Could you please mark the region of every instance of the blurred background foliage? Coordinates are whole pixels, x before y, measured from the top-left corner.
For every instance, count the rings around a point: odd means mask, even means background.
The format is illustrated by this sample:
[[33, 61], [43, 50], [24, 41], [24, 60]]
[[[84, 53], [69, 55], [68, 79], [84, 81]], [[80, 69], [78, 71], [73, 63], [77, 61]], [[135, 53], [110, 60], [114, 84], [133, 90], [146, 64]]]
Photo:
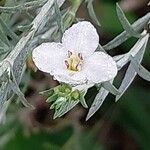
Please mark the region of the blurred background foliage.
[[[48, 88], [56, 86], [58, 83], [50, 78], [50, 76], [39, 71], [34, 72], [35, 68], [30, 57], [27, 60], [27, 69], [21, 83], [21, 87], [25, 94], [27, 99], [33, 104], [35, 105], [36, 109], [31, 111], [26, 108], [20, 107], [17, 103], [12, 103], [8, 109], [7, 116], [5, 123], [0, 125], [0, 150], [34, 150], [32, 149], [41, 150], [150, 150], [150, 84], [147, 82], [137, 77], [133, 84], [121, 99], [116, 104], [114, 101], [114, 97], [110, 94], [100, 109], [89, 121], [85, 122], [86, 110], [79, 106], [78, 106], [60, 119], [52, 120], [52, 113], [49, 109], [48, 105], [43, 98], [37, 93]], [[97, 27], [100, 37], [100, 43], [104, 45], [123, 30], [118, 20], [115, 8], [117, 0], [94, 0], [94, 8], [99, 20], [101, 24], [101, 27], [94, 25]], [[121, 6], [131, 23], [148, 12], [150, 8], [147, 6], [148, 0], [119, 0]], [[124, 53], [128, 51], [134, 44], [135, 40], [134, 38], [129, 40], [111, 52], [112, 55]], [[96, 94], [96, 88], [91, 88], [86, 96], [87, 101], [90, 106]], [[77, 15], [80, 18], [89, 18], [85, 3], [80, 8]], [[143, 62], [146, 68], [150, 68], [150, 52], [149, 50], [150, 46], [148, 45]], [[116, 80], [116, 84], [120, 82], [126, 68], [120, 72]], [[0, 5], [5, 6], [5, 0], [1, 0]], [[20, 13], [20, 19], [24, 18]], [[65, 5], [71, 4], [68, 1]], [[6, 19], [8, 16], [2, 16]], [[27, 13], [25, 15], [29, 17]]]

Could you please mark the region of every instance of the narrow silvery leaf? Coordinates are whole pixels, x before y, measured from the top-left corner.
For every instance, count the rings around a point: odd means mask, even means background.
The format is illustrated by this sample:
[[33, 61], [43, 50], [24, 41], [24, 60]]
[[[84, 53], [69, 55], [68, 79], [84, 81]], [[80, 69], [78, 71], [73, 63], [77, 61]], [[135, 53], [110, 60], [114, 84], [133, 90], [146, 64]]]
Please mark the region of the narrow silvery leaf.
[[50, 11], [53, 5], [54, 1], [55, 0], [48, 0], [46, 4], [42, 7], [39, 13], [35, 18], [32, 23], [33, 25], [33, 26], [27, 35], [22, 37], [19, 41], [15, 47], [8, 56], [7, 58], [12, 61], [11, 63], [15, 64], [13, 65], [14, 73], [18, 84], [19, 80], [20, 82], [20, 77], [22, 73], [22, 69], [24, 65], [26, 57], [29, 51], [32, 51], [27, 47], [25, 47], [30, 41], [33, 37], [36, 31], [38, 31], [40, 26], [43, 22], [47, 22], [45, 21], [48, 14], [49, 15], [50, 15]]
[[68, 10], [62, 17], [63, 19], [63, 24], [64, 22], [63, 26], [65, 31], [70, 25], [71, 27], [71, 25], [74, 21], [76, 17], [76, 14], [82, 2], [82, 0], [79, 0], [75, 2], [71, 1], [74, 2], [71, 4], [73, 4]]
[[142, 36], [136, 31], [134, 29], [129, 22], [126, 17], [119, 5], [117, 2], [116, 6], [116, 9], [118, 17], [122, 25], [126, 32], [130, 34], [131, 36], [139, 38], [140, 37]]
[[60, 117], [67, 113], [69, 111], [79, 103], [79, 100], [73, 101], [74, 100], [70, 100], [66, 102], [57, 110], [56, 110], [53, 118], [56, 119], [54, 118]]
[[91, 106], [86, 118], [86, 121], [94, 115], [97, 110], [98, 112], [98, 110], [101, 106], [103, 103], [105, 99], [109, 93], [107, 90], [102, 87], [101, 88], [95, 98]]
[[99, 43], [97, 50], [97, 51], [101, 51], [105, 53], [107, 53], [101, 45]]
[[[22, 95], [23, 96], [20, 90], [19, 89], [17, 84], [19, 83], [23, 72], [24, 72], [24, 69], [23, 69], [27, 55], [33, 48], [37, 43], [35, 43], [29, 48], [31, 41], [36, 31], [40, 32], [39, 29], [40, 26], [44, 26], [47, 21], [47, 16], [52, 16], [54, 12], [54, 7], [52, 7], [53, 5], [54, 0], [48, 0], [45, 4], [41, 9], [39, 13], [35, 18], [31, 24], [33, 25], [31, 29], [28, 33], [21, 38], [15, 47], [10, 53], [5, 60], [11, 64], [13, 65], [13, 69], [17, 83], [12, 82], [11, 86], [12, 86], [14, 92], [18, 92], [16, 93], [21, 97]], [[7, 66], [3, 63], [1, 67], [0, 68], [0, 76], [2, 75], [7, 68], [9, 68], [9, 66]], [[23, 103], [28, 106], [29, 105], [25, 99], [22, 97]], [[62, 4], [65, 1], [63, 0], [58, 0], [58, 5]], [[15, 91], [13, 87], [13, 86], [13, 84], [16, 89]], [[4, 38], [1, 37], [3, 41], [4, 41]], [[6, 94], [7, 96], [7, 92], [6, 90]], [[43, 28], [40, 29], [43, 30]]]
[[85, 100], [85, 96], [87, 92], [87, 90], [84, 90], [80, 92], [80, 102], [84, 108], [88, 108], [88, 106]]
[[85, 0], [85, 3], [89, 2], [91, 0]]
[[84, 108], [88, 108], [88, 106], [85, 100], [85, 98], [81, 98], [83, 99], [80, 99], [80, 101], [82, 105]]
[[[36, 17], [32, 23], [33, 24], [33, 28], [37, 30], [38, 30], [38, 29], [44, 20], [45, 23], [46, 21], [45, 20], [50, 12], [51, 9], [53, 5], [55, 0], [48, 0], [42, 8], [41, 8], [40, 12]], [[41, 19], [42, 18], [44, 19]]]
[[135, 70], [141, 78], [146, 79], [144, 80], [150, 81], [150, 72], [146, 69], [140, 64], [139, 63], [136, 59], [132, 57], [131, 60], [131, 62]]
[[88, 9], [89, 14], [92, 20], [99, 26], [101, 26], [101, 25], [95, 13], [93, 6], [93, 0], [89, 0], [88, 3], [87, 7]]
[[47, 40], [45, 39], [50, 39], [50, 37], [52, 37], [54, 33], [55, 33], [58, 28], [56, 25], [54, 26], [53, 26], [46, 32], [42, 35], [41, 34], [41, 39]]
[[[16, 5], [18, 4], [15, 2], [15, 5], [13, 1], [10, 3], [6, 5], [6, 3], [9, 3], [7, 2], [6, 2], [4, 7], [0, 6], [0, 12], [7, 13], [15, 13], [17, 11], [21, 12], [22, 11], [27, 11], [31, 9], [36, 9], [42, 6], [46, 3], [47, 0], [37, 0], [39, 1], [34, 1], [28, 2], [21, 4]], [[11, 6], [14, 5], [13, 7]]]
[[121, 54], [123, 55], [118, 55], [113, 57], [114, 61], [116, 61], [116, 62], [120, 60], [124, 57], [125, 54]]
[[10, 49], [8, 48], [10, 47], [6, 44], [0, 39], [0, 46], [4, 48], [6, 50]]
[[1, 63], [0, 61], [0, 77], [2, 77], [5, 72], [6, 74], [8, 65], [9, 64], [5, 63], [5, 61], [2, 61]]
[[15, 45], [18, 41], [19, 39], [19, 38], [8, 26], [2, 19], [0, 16], [0, 23], [3, 28], [4, 33], [5, 32], [8, 37], [9, 35], [12, 40], [12, 42], [13, 40]]
[[7, 93], [9, 86], [7, 82], [3, 82], [0, 88], [0, 108], [1, 108], [4, 102], [7, 98]]
[[17, 29], [20, 31], [24, 32], [30, 29], [32, 26], [33, 25], [29, 24], [27, 25], [21, 25], [17, 26]]
[[129, 51], [129, 56], [130, 54], [129, 58], [130, 56], [134, 57], [138, 52], [144, 48], [146, 48], [147, 43], [149, 38], [149, 34], [145, 34], [146, 31], [143, 31], [143, 35], [144, 33], [145, 35], [139, 39], [133, 48]]
[[[51, 6], [55, 6], [53, 5], [55, 1], [56, 0], [47, 0], [47, 1], [43, 7], [42, 7], [40, 12], [36, 17], [32, 23], [33, 24], [35, 25], [38, 30], [38, 32], [43, 30], [43, 29], [48, 21], [50, 22], [52, 21], [50, 21], [52, 17], [53, 19], [53, 15], [55, 14], [55, 8]], [[57, 0], [57, 3], [59, 7], [61, 7], [65, 1], [66, 0]], [[43, 20], [42, 18], [43, 16]]]
[[125, 77], [124, 77], [120, 87], [119, 88], [119, 92], [120, 90], [121, 94], [116, 96], [116, 101], [118, 101], [128, 88], [130, 86], [136, 75], [136, 74], [135, 70], [134, 70], [132, 65], [130, 64], [126, 72]]
[[149, 36], [147, 33], [144, 37], [140, 38], [128, 53], [124, 54], [124, 56], [122, 56], [122, 58], [117, 61], [117, 66], [119, 71], [125, 64], [127, 64], [130, 60], [130, 56], [136, 57], [135, 56], [140, 50], [141, 52], [144, 47], [145, 49], [145, 44], [147, 44]]
[[111, 93], [115, 95], [119, 95], [120, 93], [118, 89], [113, 85], [109, 82], [111, 81], [107, 81], [107, 82], [102, 83], [103, 88], [110, 92]]
[[20, 100], [25, 107], [28, 107], [32, 109], [35, 107], [29, 103], [24, 96], [24, 95], [21, 91], [18, 85], [14, 75], [12, 66], [10, 64], [10, 78], [12, 77], [12, 79], [13, 80], [9, 79], [9, 85], [11, 89], [20, 99]]
[[[137, 74], [131, 62], [127, 70], [124, 78], [122, 82], [120, 87], [119, 88], [119, 92], [120, 90], [121, 94], [116, 96], [116, 101], [118, 101], [121, 97], [131, 84]], [[137, 55], [135, 52], [134, 55], [139, 64], [142, 60], [143, 58], [143, 57], [146, 47], [148, 41], [148, 37], [150, 37], [148, 35], [144, 37], [147, 37], [145, 40], [145, 42], [142, 46], [140, 51], [138, 51]]]
[[0, 47], [0, 60], [4, 60], [6, 56], [7, 56], [10, 51], [9, 49], [5, 49], [2, 47]]
[[15, 83], [11, 81], [9, 81], [9, 84], [12, 90], [20, 99], [20, 100], [25, 107], [28, 107], [32, 109], [34, 108], [33, 105], [32, 105], [25, 99], [24, 95], [20, 90], [16, 83]]
[[7, 37], [4, 33], [2, 28], [0, 28], [0, 36], [1, 34], [0, 38], [6, 45], [10, 46], [10, 43]]
[[54, 3], [55, 10], [57, 17], [56, 18], [59, 29], [61, 33], [61, 37], [64, 31], [63, 30], [63, 25], [61, 13], [57, 2], [56, 0]]
[[122, 55], [122, 58], [117, 61], [117, 67], [119, 71], [125, 64], [126, 64], [130, 61], [130, 57], [128, 56], [130, 56], [127, 52], [126, 55], [125, 53], [123, 57]]
[[5, 101], [2, 107], [1, 109], [0, 107], [0, 124], [5, 122], [6, 117], [6, 113], [9, 106], [11, 102], [11, 99], [7, 100], [9, 101]]
[[5, 70], [1, 76], [0, 77], [0, 84], [7, 83], [8, 81], [8, 76], [9, 78], [8, 71], [9, 70]]
[[[124, 42], [132, 36], [128, 33], [129, 32], [123, 31], [122, 33], [117, 36], [111, 41], [102, 47], [107, 51], [108, 50], [110, 50], [118, 46]], [[133, 23], [132, 26], [136, 31], [139, 31], [144, 28], [142, 27], [145, 26], [148, 22], [150, 18], [150, 13], [147, 13], [147, 14]]]

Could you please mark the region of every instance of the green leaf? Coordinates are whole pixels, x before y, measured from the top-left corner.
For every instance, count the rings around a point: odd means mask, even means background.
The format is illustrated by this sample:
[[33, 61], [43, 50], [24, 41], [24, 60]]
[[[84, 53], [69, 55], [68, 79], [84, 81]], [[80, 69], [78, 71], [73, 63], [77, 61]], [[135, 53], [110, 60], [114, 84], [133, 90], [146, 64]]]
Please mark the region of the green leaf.
[[126, 32], [130, 34], [132, 36], [138, 38], [142, 36], [136, 31], [134, 29], [129, 22], [126, 17], [119, 5], [117, 2], [116, 7], [116, 9], [118, 17], [122, 25]]
[[58, 97], [57, 95], [57, 98], [53, 104], [51, 105], [50, 109], [55, 109], [56, 111], [61, 107], [62, 107], [67, 100], [67, 98], [63, 97]]
[[50, 103], [51, 102], [56, 101], [59, 95], [57, 94], [53, 94], [53, 95], [47, 98], [46, 102]]
[[87, 89], [86, 91], [84, 90], [82, 91], [80, 91], [80, 102], [84, 108], [88, 108], [88, 106], [85, 100], [85, 96], [87, 92]]
[[47, 98], [52, 96], [54, 93], [54, 89], [48, 89], [50, 90], [43, 91], [38, 94], [40, 94]]
[[80, 97], [80, 102], [84, 108], [88, 108], [88, 106], [84, 97], [82, 97], [81, 99]]
[[53, 118], [56, 119], [58, 117], [60, 117], [67, 113], [69, 111], [79, 103], [79, 100], [69, 100], [63, 103], [63, 104], [59, 109], [55, 110], [55, 113]]

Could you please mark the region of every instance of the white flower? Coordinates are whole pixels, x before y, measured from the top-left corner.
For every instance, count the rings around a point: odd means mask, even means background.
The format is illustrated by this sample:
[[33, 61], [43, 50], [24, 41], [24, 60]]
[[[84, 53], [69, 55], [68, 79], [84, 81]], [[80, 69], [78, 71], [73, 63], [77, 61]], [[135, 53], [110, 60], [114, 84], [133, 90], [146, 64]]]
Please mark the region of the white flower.
[[94, 52], [98, 46], [99, 41], [99, 37], [96, 30], [93, 25], [89, 22], [85, 21], [83, 21], [76, 24], [75, 24], [67, 30], [65, 32], [62, 39], [62, 43], [44, 43], [34, 49], [33, 54], [33, 60], [35, 64], [41, 71], [49, 73], [54, 76], [55, 79], [61, 82], [70, 83], [68, 84], [78, 85], [88, 83], [92, 84], [99, 83], [111, 80], [115, 77], [117, 73], [117, 69], [116, 64], [112, 57], [102, 52]]

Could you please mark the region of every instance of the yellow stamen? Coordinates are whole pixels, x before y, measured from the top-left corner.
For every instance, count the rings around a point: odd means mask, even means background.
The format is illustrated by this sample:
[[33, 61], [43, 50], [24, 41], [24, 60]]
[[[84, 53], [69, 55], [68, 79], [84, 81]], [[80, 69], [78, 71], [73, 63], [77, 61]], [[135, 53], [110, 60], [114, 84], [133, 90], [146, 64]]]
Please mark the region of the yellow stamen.
[[80, 71], [81, 69], [82, 62], [82, 58], [81, 57], [80, 58], [81, 54], [79, 55], [78, 53], [78, 55], [74, 53], [69, 52], [68, 58], [65, 62], [66, 65], [68, 70], [73, 71]]

